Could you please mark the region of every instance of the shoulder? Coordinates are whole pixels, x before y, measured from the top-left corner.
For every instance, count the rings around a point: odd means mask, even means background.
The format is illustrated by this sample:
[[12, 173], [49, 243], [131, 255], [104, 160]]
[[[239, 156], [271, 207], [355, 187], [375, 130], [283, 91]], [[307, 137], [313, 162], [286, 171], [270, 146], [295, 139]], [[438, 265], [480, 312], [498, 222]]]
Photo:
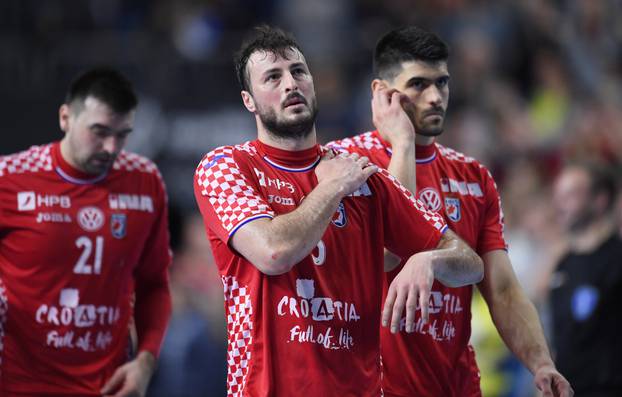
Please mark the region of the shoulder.
[[480, 179], [489, 179], [494, 182], [491, 174], [487, 167], [485, 166], [475, 158], [466, 155], [454, 149], [435, 143], [440, 157], [444, 162], [451, 164], [455, 167], [459, 168], [462, 172], [472, 174], [473, 178], [477, 176]]
[[52, 144], [45, 144], [47, 145], [33, 146], [24, 151], [8, 155], [0, 156], [0, 177], [2, 177], [13, 174], [35, 173], [52, 171], [52, 165], [51, 150]]
[[236, 167], [237, 162], [244, 161], [245, 158], [255, 156], [257, 151], [250, 141], [243, 144], [231, 146], [221, 146], [214, 149], [204, 155], [198, 165], [196, 171], [196, 175], [201, 174], [206, 172], [218, 165], [223, 169], [223, 166], [230, 167]]
[[197, 166], [195, 173], [196, 182], [199, 186], [206, 187], [212, 180], [220, 178], [227, 178], [226, 175], [236, 176], [240, 174], [240, 165], [245, 163], [249, 158], [257, 155], [257, 150], [253, 144], [249, 141], [239, 145], [218, 147], [205, 154]]
[[357, 150], [365, 150], [369, 151], [374, 150], [384, 150], [384, 145], [372, 130], [364, 133], [342, 139], [329, 142], [325, 146], [333, 149], [349, 151]]
[[133, 152], [123, 151], [118, 156], [112, 166], [113, 170], [131, 173], [150, 174], [156, 176], [160, 176], [158, 168], [154, 162], [146, 157]]
[[124, 182], [129, 188], [130, 184], [136, 183], [135, 187], [140, 186], [144, 183], [156, 191], [158, 195], [166, 195], [166, 190], [163, 178], [156, 164], [151, 160], [146, 157], [133, 152], [122, 151], [117, 157], [112, 167], [112, 172], [118, 173], [122, 173]]

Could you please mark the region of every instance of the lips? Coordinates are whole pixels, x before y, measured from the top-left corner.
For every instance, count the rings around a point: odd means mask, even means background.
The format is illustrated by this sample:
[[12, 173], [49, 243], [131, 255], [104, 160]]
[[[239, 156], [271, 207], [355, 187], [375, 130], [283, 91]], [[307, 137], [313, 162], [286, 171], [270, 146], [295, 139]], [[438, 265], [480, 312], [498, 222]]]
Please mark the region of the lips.
[[426, 112], [423, 117], [436, 116], [444, 117], [444, 112], [440, 111], [429, 111], [431, 112]]
[[283, 106], [285, 108], [292, 106], [294, 106], [300, 104], [306, 104], [306, 100], [300, 95], [295, 95], [288, 98], [284, 101]]

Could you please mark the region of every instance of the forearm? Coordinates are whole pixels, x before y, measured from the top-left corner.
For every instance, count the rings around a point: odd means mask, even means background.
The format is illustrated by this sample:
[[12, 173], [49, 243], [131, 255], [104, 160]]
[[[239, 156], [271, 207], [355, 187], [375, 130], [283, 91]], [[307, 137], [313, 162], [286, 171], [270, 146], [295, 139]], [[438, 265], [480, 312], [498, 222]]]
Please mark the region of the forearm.
[[496, 295], [494, 299], [488, 303], [492, 319], [499, 333], [507, 346], [533, 374], [540, 366], [553, 364], [536, 309], [519, 286], [511, 286], [504, 292]]
[[134, 313], [138, 342], [138, 352], [148, 352], [156, 358], [159, 354], [160, 349], [171, 314], [172, 309], [170, 292], [167, 279], [163, 279], [156, 282], [150, 281], [149, 284], [141, 279], [137, 279], [136, 298]]
[[483, 262], [481, 258], [463, 241], [456, 236], [451, 230], [447, 230], [443, 236], [437, 249], [420, 253], [429, 256], [434, 273], [434, 277], [443, 284], [449, 287], [458, 287], [477, 283], [481, 281], [484, 273]]
[[156, 367], [156, 359], [152, 353], [148, 351], [140, 351], [136, 356], [135, 360], [139, 362], [142, 368], [144, 368], [146, 374], [151, 377]]
[[289, 213], [278, 216], [266, 223], [266, 227], [262, 229], [260, 241], [265, 248], [264, 264], [271, 269], [265, 273], [280, 274], [287, 272], [297, 263], [310, 253], [320, 240], [329, 224], [344, 194], [338, 185], [330, 183], [319, 184], [319, 185], [306, 197], [298, 208]]
[[414, 139], [412, 139], [407, 141], [394, 144], [390, 162], [387, 170], [394, 176], [410, 191], [414, 194], [416, 193], [416, 156]]

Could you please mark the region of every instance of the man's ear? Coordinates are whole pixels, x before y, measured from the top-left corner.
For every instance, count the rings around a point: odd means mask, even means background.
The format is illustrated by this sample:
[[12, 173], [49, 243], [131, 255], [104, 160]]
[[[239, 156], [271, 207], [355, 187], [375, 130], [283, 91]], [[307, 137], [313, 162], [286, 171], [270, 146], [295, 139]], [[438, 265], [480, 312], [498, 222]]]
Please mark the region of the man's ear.
[[250, 113], [255, 113], [256, 109], [255, 103], [253, 98], [250, 92], [243, 90], [242, 92], [241, 90], [241, 95], [243, 102], [244, 105]]
[[68, 104], [64, 104], [60, 106], [59, 111], [59, 121], [60, 129], [66, 133], [69, 129], [69, 120], [71, 116], [70, 112], [70, 108]]

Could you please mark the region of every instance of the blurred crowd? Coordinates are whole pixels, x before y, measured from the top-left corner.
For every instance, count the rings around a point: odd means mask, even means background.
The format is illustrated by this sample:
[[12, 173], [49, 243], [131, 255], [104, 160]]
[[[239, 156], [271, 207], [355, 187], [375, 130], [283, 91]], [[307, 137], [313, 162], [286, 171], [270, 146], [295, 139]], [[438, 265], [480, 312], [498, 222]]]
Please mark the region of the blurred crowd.
[[[253, 139], [256, 130], [251, 116], [242, 107], [231, 58], [246, 30], [264, 21], [294, 32], [305, 51], [314, 76], [320, 111], [317, 126], [322, 142], [372, 129], [370, 106], [371, 56], [376, 38], [393, 27], [412, 24], [434, 31], [450, 44], [451, 95], [446, 130], [438, 141], [478, 159], [491, 169], [501, 192], [510, 255], [521, 284], [540, 309], [546, 327], [547, 278], [564, 244], [552, 205], [551, 184], [564, 162], [580, 159], [600, 162], [620, 174], [622, 157], [622, 2], [615, 0], [254, 0], [45, 0], [7, 0], [0, 2], [0, 108], [4, 127], [0, 155], [59, 138], [56, 113], [68, 81], [78, 71], [96, 64], [112, 64], [128, 74], [141, 95], [135, 130], [127, 148], [155, 159], [166, 180], [172, 204], [172, 236], [176, 253], [172, 271], [174, 313], [150, 396], [187, 397], [225, 395], [226, 334], [221, 283], [211, 257], [201, 219], [197, 214], [191, 189], [193, 170], [203, 154], [216, 146]], [[482, 372], [484, 396], [534, 396], [528, 373], [506, 352], [483, 308], [476, 302], [473, 315], [475, 344]], [[616, 215], [622, 232], [622, 200], [618, 201]]]

